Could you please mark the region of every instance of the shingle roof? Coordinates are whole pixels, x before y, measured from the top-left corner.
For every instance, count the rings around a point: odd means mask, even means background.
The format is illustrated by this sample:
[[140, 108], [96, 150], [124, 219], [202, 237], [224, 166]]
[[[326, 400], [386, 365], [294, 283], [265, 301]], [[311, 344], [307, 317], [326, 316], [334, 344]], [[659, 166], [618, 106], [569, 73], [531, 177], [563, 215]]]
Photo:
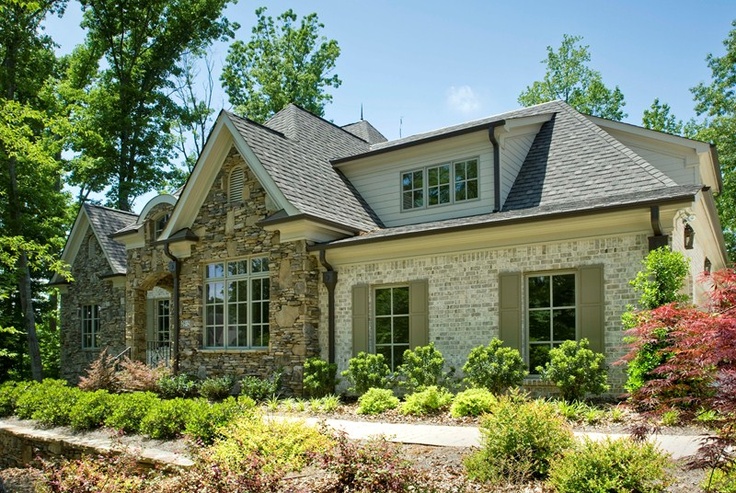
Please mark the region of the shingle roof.
[[387, 142], [386, 137], [378, 131], [375, 127], [365, 120], [361, 120], [347, 125], [343, 125], [341, 128], [355, 135], [370, 144], [375, 144]]
[[338, 156], [357, 153], [368, 149], [368, 143], [346, 131], [293, 105], [289, 105], [262, 126], [247, 119], [228, 113], [229, 117], [238, 131], [257, 156], [271, 177], [290, 203], [303, 213], [365, 231], [370, 231], [381, 226], [380, 220], [343, 175], [332, 167], [330, 160]]
[[89, 219], [90, 224], [109, 262], [113, 274], [125, 274], [127, 271], [127, 258], [125, 246], [111, 238], [112, 234], [136, 222], [138, 215], [133, 213], [90, 204], [84, 204], [83, 207]]

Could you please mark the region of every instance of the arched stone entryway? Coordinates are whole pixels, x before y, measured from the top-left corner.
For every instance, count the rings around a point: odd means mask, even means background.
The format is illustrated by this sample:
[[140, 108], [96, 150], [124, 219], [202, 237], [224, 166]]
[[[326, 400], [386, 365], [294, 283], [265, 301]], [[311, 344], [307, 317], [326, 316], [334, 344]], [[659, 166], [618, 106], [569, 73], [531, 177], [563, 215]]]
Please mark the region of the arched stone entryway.
[[132, 359], [144, 362], [150, 365], [156, 365], [162, 362], [167, 363], [171, 356], [170, 347], [171, 338], [170, 313], [171, 306], [170, 301], [173, 288], [173, 279], [171, 273], [157, 273], [149, 276], [136, 286], [128, 286], [127, 295], [126, 343], [130, 349]]

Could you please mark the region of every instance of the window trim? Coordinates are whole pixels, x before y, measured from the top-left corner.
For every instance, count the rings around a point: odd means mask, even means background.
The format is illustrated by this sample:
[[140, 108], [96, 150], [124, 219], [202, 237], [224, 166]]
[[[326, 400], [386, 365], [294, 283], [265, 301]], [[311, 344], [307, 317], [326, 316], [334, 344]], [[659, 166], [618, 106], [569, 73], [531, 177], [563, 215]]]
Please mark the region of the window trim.
[[[80, 313], [79, 317], [80, 321], [81, 337], [81, 348], [87, 350], [99, 349], [100, 317], [100, 304], [86, 304], [80, 306]], [[86, 341], [89, 335], [90, 342], [89, 346]], [[87, 309], [91, 310], [88, 317]]]
[[[378, 354], [377, 329], [379, 318], [390, 318], [392, 325], [392, 339], [390, 344], [381, 344], [380, 346], [387, 346], [392, 348], [392, 354], [396, 346], [407, 346], [407, 349], [411, 349], [411, 286], [407, 283], [392, 283], [386, 284], [375, 285], [371, 287], [371, 294], [372, 308], [370, 311], [370, 315], [372, 322], [372, 331], [370, 343], [371, 350], [373, 354]], [[391, 309], [392, 313], [389, 315], [377, 315], [377, 292], [380, 290], [388, 290], [392, 290]], [[393, 289], [405, 288], [407, 291], [407, 314], [393, 314]], [[393, 338], [393, 322], [394, 318], [399, 316], [406, 317], [407, 323], [407, 338], [406, 343], [396, 343]], [[394, 361], [386, 361], [391, 371], [396, 371], [396, 368], [392, 368]], [[401, 354], [403, 357], [403, 350]]]
[[[268, 255], [255, 255], [253, 256], [223, 259], [213, 262], [203, 263], [203, 284], [202, 325], [203, 329], [202, 338], [202, 349], [209, 351], [229, 351], [268, 350], [270, 346], [270, 330], [271, 326], [270, 313], [271, 291], [271, 273]], [[246, 340], [246, 345], [232, 346], [228, 344], [229, 320], [230, 305], [243, 305], [247, 306]], [[245, 281], [247, 292], [245, 301], [228, 302], [228, 283]], [[223, 294], [222, 303], [208, 303], [207, 296], [207, 285], [214, 282], [222, 283]], [[263, 299], [253, 300], [252, 290], [254, 280], [268, 279], [268, 288], [267, 297]], [[222, 325], [207, 325], [207, 308], [222, 305]], [[258, 303], [260, 308], [264, 309], [262, 305], [267, 305], [266, 320], [257, 324], [253, 322], [252, 311], [254, 303]], [[222, 327], [222, 345], [208, 345], [208, 332], [211, 327], [216, 329]], [[229, 264], [236, 264], [240, 262], [246, 262], [247, 268], [247, 274], [229, 274]], [[259, 326], [261, 340], [267, 333], [268, 345], [253, 345], [253, 329], [255, 325]], [[218, 264], [222, 264], [222, 276], [208, 277], [208, 268]], [[261, 260], [266, 269], [256, 273], [252, 272], [254, 260]], [[236, 328], [242, 325], [236, 323]]]
[[[399, 192], [400, 212], [412, 212], [420, 210], [425, 210], [467, 203], [480, 200], [481, 195], [480, 178], [480, 156], [474, 156], [434, 163], [420, 167], [402, 170], [399, 174]], [[476, 160], [476, 176], [473, 180], [477, 182], [477, 194], [476, 198], [456, 200], [455, 179], [455, 168], [456, 164], [465, 163], [472, 160]], [[449, 189], [450, 201], [447, 202], [429, 205], [429, 169], [438, 169], [444, 166], [449, 166]], [[412, 188], [411, 190], [405, 191], [403, 184], [405, 175], [416, 173], [417, 172], [422, 172], [422, 188]], [[404, 193], [409, 192], [413, 193], [417, 190], [421, 190], [423, 201], [422, 206], [407, 208], [404, 205]], [[441, 183], [434, 187], [438, 189], [438, 196]], [[468, 179], [463, 180], [467, 188]]]
[[152, 219], [152, 241], [156, 241], [165, 229], [168, 222], [171, 216], [171, 212], [167, 212], [157, 216]]

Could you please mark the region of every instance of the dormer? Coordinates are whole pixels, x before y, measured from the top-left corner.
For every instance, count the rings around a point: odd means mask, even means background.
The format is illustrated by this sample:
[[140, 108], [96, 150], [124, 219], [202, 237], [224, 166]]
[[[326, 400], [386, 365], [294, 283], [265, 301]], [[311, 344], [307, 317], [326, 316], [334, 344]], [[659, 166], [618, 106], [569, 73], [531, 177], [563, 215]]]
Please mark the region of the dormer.
[[178, 198], [170, 194], [160, 194], [149, 201], [145, 206], [135, 223], [119, 231], [114, 234], [115, 240], [124, 244], [127, 250], [140, 248], [146, 245], [150, 245], [160, 240]]

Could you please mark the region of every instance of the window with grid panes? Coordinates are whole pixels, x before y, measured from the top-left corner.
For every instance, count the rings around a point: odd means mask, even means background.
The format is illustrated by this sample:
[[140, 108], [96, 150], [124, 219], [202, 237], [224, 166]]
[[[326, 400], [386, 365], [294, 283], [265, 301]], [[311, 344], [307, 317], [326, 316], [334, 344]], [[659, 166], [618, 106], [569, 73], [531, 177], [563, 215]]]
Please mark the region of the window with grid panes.
[[471, 158], [427, 167], [402, 173], [402, 210], [406, 211], [463, 202], [479, 198], [479, 179], [478, 158]]
[[253, 258], [207, 264], [205, 271], [205, 348], [263, 348], [269, 345], [269, 311], [270, 285], [268, 259], [264, 257]]
[[87, 349], [93, 349], [99, 347], [99, 327], [100, 323], [99, 314], [99, 305], [85, 305], [81, 307], [81, 321], [82, 343], [82, 348]]
[[562, 274], [528, 276], [527, 281], [528, 304], [527, 309], [528, 331], [528, 352], [530, 373], [535, 374], [537, 366], [543, 366], [549, 359], [549, 350], [560, 345], [565, 341], [576, 339], [576, 277], [574, 273]]
[[393, 372], [402, 362], [403, 354], [405, 350], [409, 349], [409, 286], [399, 287], [377, 288], [375, 292], [375, 350], [377, 354], [383, 354], [389, 366]]

